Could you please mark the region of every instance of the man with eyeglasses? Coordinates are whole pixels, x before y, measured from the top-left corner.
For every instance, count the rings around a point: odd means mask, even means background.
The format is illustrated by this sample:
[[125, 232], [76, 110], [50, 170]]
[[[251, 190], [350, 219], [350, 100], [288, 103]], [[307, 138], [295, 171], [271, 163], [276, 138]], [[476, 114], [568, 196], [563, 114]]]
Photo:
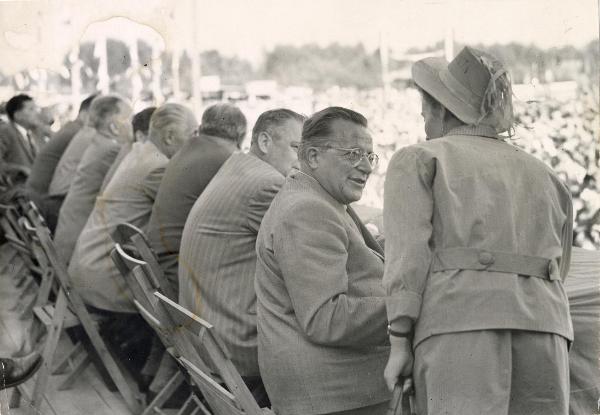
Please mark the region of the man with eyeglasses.
[[386, 343], [385, 293], [382, 286], [383, 258], [379, 247], [348, 205], [361, 199], [364, 187], [378, 160], [367, 125], [367, 120], [360, 114], [346, 108], [330, 107], [315, 114], [304, 123], [299, 151], [300, 169], [291, 173], [263, 219], [257, 241], [257, 261], [255, 284], [257, 297], [258, 353], [260, 371], [275, 412], [279, 414], [366, 414], [375, 415], [385, 413], [390, 395], [381, 376], [389, 349]]

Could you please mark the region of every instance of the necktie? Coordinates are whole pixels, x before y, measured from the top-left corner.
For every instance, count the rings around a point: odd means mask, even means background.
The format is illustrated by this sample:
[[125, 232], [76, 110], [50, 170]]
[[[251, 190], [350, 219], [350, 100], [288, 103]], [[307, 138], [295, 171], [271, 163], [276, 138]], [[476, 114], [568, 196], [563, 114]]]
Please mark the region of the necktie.
[[29, 131], [27, 131], [27, 140], [32, 158], [33, 159], [35, 158], [36, 154], [36, 149], [31, 132]]

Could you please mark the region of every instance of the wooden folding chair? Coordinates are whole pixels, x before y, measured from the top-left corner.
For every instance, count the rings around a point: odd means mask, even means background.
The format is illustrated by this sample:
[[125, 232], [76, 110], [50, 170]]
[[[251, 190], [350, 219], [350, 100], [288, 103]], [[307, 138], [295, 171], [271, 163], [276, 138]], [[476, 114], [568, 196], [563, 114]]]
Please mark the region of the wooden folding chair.
[[159, 288], [162, 293], [171, 299], [176, 300], [176, 294], [173, 288], [164, 275], [164, 273], [158, 262], [157, 256], [151, 247], [144, 233], [138, 228], [128, 223], [121, 223], [116, 228], [112, 235], [113, 241], [123, 247], [129, 247], [137, 252], [140, 259], [146, 263], [151, 268], [152, 272], [151, 278], [153, 278], [155, 286]]
[[[38, 304], [48, 292], [48, 284], [52, 277], [46, 263], [43, 262], [43, 256], [37, 255], [29, 233], [25, 227], [23, 213], [18, 205], [0, 205], [1, 214], [0, 219], [0, 225], [8, 245], [4, 248], [10, 250], [6, 259], [11, 265], [11, 277], [15, 279], [16, 287], [20, 289], [21, 299], [29, 302], [19, 301], [12, 311], [20, 313], [23, 318], [27, 317], [34, 306]], [[35, 291], [37, 295], [32, 295]]]
[[[51, 267], [38, 238], [35, 227], [31, 225], [28, 218], [21, 218], [20, 222], [31, 235], [31, 248], [37, 260], [41, 265], [44, 271], [44, 276], [33, 304], [32, 310], [34, 315], [39, 322], [45, 326], [47, 334], [54, 330], [53, 322], [56, 305], [50, 301], [50, 295], [51, 291], [56, 297], [60, 294], [60, 284], [55, 277], [54, 269]], [[52, 375], [65, 374], [71, 367], [71, 371], [56, 389], [61, 390], [69, 389], [73, 384], [77, 378], [86, 368], [91, 362], [91, 358], [81, 342], [76, 342], [68, 352], [52, 369]], [[70, 307], [69, 305], [66, 310], [62, 326], [62, 330], [82, 325], [81, 323]], [[47, 351], [46, 355], [54, 357], [55, 351]], [[48, 364], [51, 368], [53, 362], [48, 361]], [[96, 326], [100, 320], [94, 319]]]
[[133, 380], [128, 376], [127, 372], [122, 371], [99, 334], [96, 322], [87, 309], [77, 290], [72, 287], [65, 262], [58, 255], [48, 229], [43, 222], [35, 209], [31, 208], [27, 212], [27, 216], [35, 230], [35, 234], [48, 261], [54, 272], [55, 278], [59, 287], [56, 301], [52, 310], [52, 319], [48, 321], [49, 325], [49, 330], [43, 354], [44, 363], [37, 376], [32, 398], [32, 413], [39, 411], [52, 367], [55, 352], [60, 335], [67, 319], [69, 307], [71, 309], [84, 330], [112, 380], [127, 404], [133, 413], [138, 413], [141, 408], [140, 395]]
[[[168, 352], [173, 355], [174, 350], [170, 339], [170, 335], [161, 323], [159, 317], [155, 315], [153, 307], [149, 302], [144, 290], [144, 286], [137, 281], [133, 273], [133, 269], [137, 266], [147, 265], [144, 261], [134, 258], [130, 253], [125, 252], [125, 249], [137, 251], [135, 246], [129, 244], [124, 248], [117, 242], [111, 253], [111, 257], [125, 281], [132, 297], [133, 303], [140, 314], [144, 319], [155, 331]], [[153, 414], [151, 413], [162, 414], [162, 407], [180, 385], [185, 381], [185, 377], [181, 371], [177, 371], [168, 381], [163, 388], [146, 407], [141, 415]], [[190, 403], [186, 402], [180, 410], [188, 411]], [[134, 253], [139, 255], [139, 251]]]
[[[184, 367], [208, 403], [214, 415], [250, 414], [248, 415], [272, 414], [272, 410], [260, 408], [230, 359], [224, 344], [218, 337], [211, 324], [198, 317], [160, 292], [159, 277], [153, 274], [153, 267], [136, 257], [131, 263], [131, 273], [138, 287], [133, 288], [133, 292], [143, 293], [146, 299], [137, 303], [142, 306], [142, 301], [153, 308], [155, 321], [159, 323], [164, 337], [168, 338], [179, 363]], [[115, 251], [123, 250], [120, 246], [116, 246]]]
[[154, 296], [159, 300], [158, 305], [164, 308], [170, 317], [174, 335], [186, 338], [179, 343], [191, 342], [195, 352], [190, 353], [182, 350], [179, 360], [189, 372], [193, 380], [204, 395], [215, 415], [248, 414], [253, 415], [274, 414], [269, 408], [260, 408], [235, 367], [231, 361], [225, 346], [218, 336], [211, 324], [197, 316], [185, 308], [158, 292], [154, 292]]

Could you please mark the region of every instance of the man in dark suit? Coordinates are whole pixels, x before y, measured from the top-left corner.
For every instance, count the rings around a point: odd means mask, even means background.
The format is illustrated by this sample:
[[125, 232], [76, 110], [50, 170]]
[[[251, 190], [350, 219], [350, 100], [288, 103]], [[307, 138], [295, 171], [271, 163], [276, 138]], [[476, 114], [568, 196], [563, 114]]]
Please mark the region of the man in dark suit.
[[188, 214], [199, 196], [225, 161], [240, 145], [246, 134], [247, 119], [238, 108], [228, 104], [217, 104], [205, 109], [198, 131], [169, 162], [159, 189], [148, 226], [148, 235], [151, 246], [158, 256], [159, 263], [176, 292], [178, 285], [178, 257], [181, 237]]
[[13, 96], [6, 104], [6, 113], [10, 122], [0, 124], [0, 160], [2, 160], [2, 165], [0, 169], [6, 173], [19, 171], [28, 174], [31, 166], [35, 158], [37, 149], [32, 132], [39, 124], [39, 116], [33, 99], [29, 96], [24, 94]]
[[258, 356], [260, 371], [275, 412], [280, 415], [343, 414], [377, 415], [385, 413], [390, 396], [382, 375], [387, 360], [385, 294], [382, 286], [383, 264], [380, 247], [373, 243], [348, 205], [360, 199], [367, 180], [378, 161], [367, 126], [367, 120], [360, 114], [345, 108], [331, 107], [316, 113], [304, 123], [299, 153], [300, 169], [292, 172], [273, 201], [262, 222], [256, 244], [257, 260], [255, 285], [257, 298]]
[[226, 345], [232, 360], [261, 406], [271, 406], [260, 377], [257, 352], [256, 299], [254, 288], [254, 278], [256, 262], [255, 243], [261, 221], [272, 200], [284, 182], [284, 177], [297, 161], [296, 147], [299, 142], [304, 117], [288, 109], [276, 109], [261, 114], [253, 128], [251, 148], [248, 154], [236, 152], [224, 164], [195, 203], [187, 219], [182, 238], [179, 261], [180, 303], [211, 323]]
[[75, 120], [67, 122], [52, 138], [47, 144], [40, 149], [33, 164], [30, 175], [26, 183], [28, 189], [40, 195], [46, 194], [48, 190], [55, 169], [61, 157], [71, 140], [87, 121], [88, 117], [88, 110], [92, 101], [97, 95], [95, 94], [88, 97], [81, 102], [78, 114]]

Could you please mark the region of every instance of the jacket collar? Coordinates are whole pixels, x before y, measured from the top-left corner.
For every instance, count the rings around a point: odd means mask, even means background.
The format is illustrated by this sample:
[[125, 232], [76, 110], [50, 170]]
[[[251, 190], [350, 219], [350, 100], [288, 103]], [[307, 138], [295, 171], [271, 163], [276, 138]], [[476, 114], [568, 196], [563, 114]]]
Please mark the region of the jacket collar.
[[297, 190], [306, 190], [319, 195], [330, 203], [339, 213], [344, 214], [346, 211], [346, 206], [335, 199], [325, 190], [315, 178], [308, 174], [297, 169], [293, 169], [289, 174], [287, 180], [291, 188]]
[[479, 126], [471, 125], [464, 125], [455, 128], [449, 131], [446, 136], [456, 135], [479, 136], [488, 137], [490, 138], [501, 139], [496, 132], [494, 128], [486, 125], [477, 125]]

